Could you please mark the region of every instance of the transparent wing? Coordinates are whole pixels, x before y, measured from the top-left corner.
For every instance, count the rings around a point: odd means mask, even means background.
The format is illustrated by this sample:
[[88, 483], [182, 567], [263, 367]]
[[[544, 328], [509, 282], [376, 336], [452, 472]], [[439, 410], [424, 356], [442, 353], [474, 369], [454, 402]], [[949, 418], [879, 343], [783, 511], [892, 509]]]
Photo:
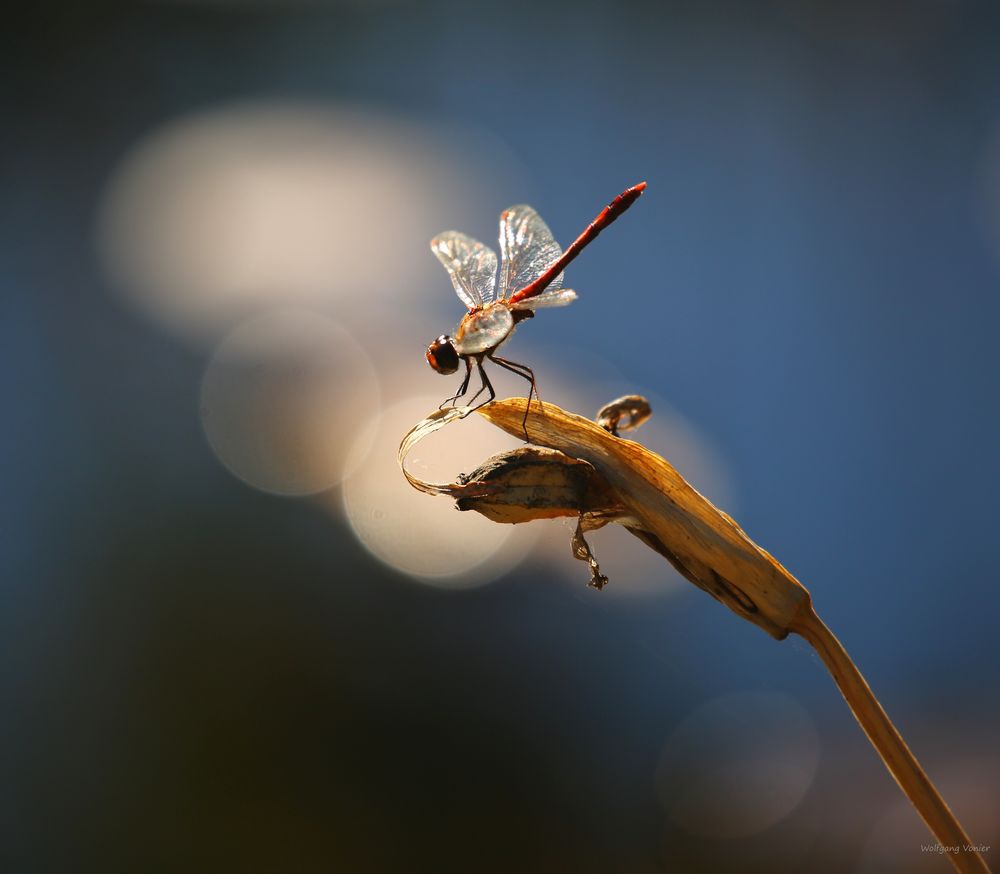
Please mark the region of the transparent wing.
[[539, 295], [522, 300], [512, 305], [512, 309], [533, 311], [539, 308], [563, 306], [570, 304], [578, 298], [575, 291], [568, 289], [561, 289], [553, 290], [549, 289]]
[[[563, 253], [546, 224], [532, 207], [525, 205], [514, 205], [500, 215], [500, 230], [499, 241], [501, 253], [500, 297], [505, 300], [513, 292], [531, 283]], [[563, 278], [561, 274], [549, 286], [550, 290], [561, 288]]]
[[497, 266], [497, 254], [482, 243], [460, 232], [447, 231], [431, 240], [431, 249], [448, 272], [457, 294], [470, 310], [478, 308], [493, 301], [495, 297]]

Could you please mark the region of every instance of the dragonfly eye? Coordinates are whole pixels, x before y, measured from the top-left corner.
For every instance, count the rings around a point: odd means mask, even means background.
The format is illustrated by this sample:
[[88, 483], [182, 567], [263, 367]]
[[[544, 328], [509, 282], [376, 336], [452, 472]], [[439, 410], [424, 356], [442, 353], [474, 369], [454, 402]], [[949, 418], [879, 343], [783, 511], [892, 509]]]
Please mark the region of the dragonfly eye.
[[457, 371], [459, 364], [459, 357], [451, 338], [443, 334], [429, 345], [426, 352], [426, 358], [431, 367], [437, 372], [444, 375], [451, 374]]

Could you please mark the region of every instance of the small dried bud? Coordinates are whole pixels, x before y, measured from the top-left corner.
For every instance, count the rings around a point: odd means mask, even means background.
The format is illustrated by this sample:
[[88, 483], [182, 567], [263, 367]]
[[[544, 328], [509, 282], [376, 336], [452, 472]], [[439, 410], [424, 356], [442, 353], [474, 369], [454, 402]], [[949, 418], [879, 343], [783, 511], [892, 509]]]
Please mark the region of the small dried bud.
[[613, 400], [601, 408], [595, 416], [596, 423], [615, 436], [619, 436], [619, 432], [637, 429], [652, 416], [652, 409], [647, 399], [639, 395], [626, 395]]

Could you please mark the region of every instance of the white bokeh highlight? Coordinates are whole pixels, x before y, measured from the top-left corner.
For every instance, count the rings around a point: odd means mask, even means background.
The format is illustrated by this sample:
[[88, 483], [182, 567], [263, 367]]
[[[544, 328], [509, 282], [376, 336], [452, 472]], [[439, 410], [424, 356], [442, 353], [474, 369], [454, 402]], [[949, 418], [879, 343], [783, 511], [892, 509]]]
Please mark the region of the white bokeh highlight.
[[204, 432], [216, 456], [233, 474], [257, 489], [277, 495], [299, 496], [324, 491], [339, 483], [348, 472], [348, 453], [353, 450], [355, 463], [362, 461], [364, 447], [356, 436], [379, 412], [379, 387], [375, 371], [365, 351], [348, 332], [328, 317], [301, 310], [284, 309], [262, 314], [236, 327], [220, 343], [206, 367], [201, 389], [200, 410]]
[[[481, 136], [462, 130], [430, 129], [403, 118], [343, 104], [275, 101], [236, 102], [178, 118], [154, 130], [125, 156], [109, 180], [98, 212], [98, 249], [113, 286], [137, 308], [172, 333], [197, 340], [221, 331], [253, 312], [282, 304], [326, 309], [341, 320], [348, 310], [362, 317], [373, 298], [398, 304], [412, 297], [426, 305], [425, 290], [436, 270], [426, 250], [430, 237], [500, 196], [492, 188], [517, 175], [502, 149]], [[476, 161], [488, 162], [489, 172]]]
[[688, 716], [668, 737], [656, 770], [656, 786], [661, 805], [673, 824], [692, 834], [713, 839], [742, 839], [770, 828], [791, 814], [804, 798], [815, 777], [820, 755], [820, 739], [814, 722], [807, 712], [789, 696], [771, 691], [745, 691], [713, 699]]
[[[538, 533], [532, 525], [507, 525], [491, 522], [473, 511], [457, 512], [454, 499], [442, 496], [433, 497], [412, 489], [398, 468], [395, 455], [404, 434], [442, 401], [439, 395], [418, 395], [389, 406], [372, 428], [373, 434], [359, 438], [372, 441], [366, 458], [342, 485], [342, 508], [358, 540], [381, 561], [425, 584], [443, 588], [466, 588], [483, 585], [505, 574], [526, 557]], [[415, 447], [407, 461], [408, 469], [426, 481], [453, 482], [459, 473], [469, 473], [492, 455], [519, 444], [473, 414], [435, 433]]]

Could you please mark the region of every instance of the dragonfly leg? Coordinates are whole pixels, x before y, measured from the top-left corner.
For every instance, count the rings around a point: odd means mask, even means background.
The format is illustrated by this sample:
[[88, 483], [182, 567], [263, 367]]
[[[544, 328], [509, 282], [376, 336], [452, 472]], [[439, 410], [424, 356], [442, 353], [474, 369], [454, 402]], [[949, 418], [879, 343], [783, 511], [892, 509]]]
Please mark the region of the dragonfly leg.
[[476, 406], [471, 408], [470, 412], [490, 402], [495, 399], [496, 394], [482, 364], [482, 359], [481, 357], [475, 362], [482, 381], [482, 386], [473, 397], [470, 401], [470, 404], [474, 402], [477, 397], [485, 390], [489, 392], [489, 398]]
[[453, 406], [458, 399], [467, 393], [472, 371], [471, 359], [465, 358], [466, 368], [466, 373], [464, 379], [458, 392], [444, 401], [438, 408], [443, 409], [450, 404]]
[[527, 420], [530, 409], [532, 394], [542, 403], [538, 393], [536, 380], [532, 369], [526, 365], [513, 362], [497, 356], [489, 356], [491, 361], [529, 381], [530, 387], [524, 417], [522, 421], [522, 427], [524, 431], [526, 442], [530, 442], [527, 427]]
[[[484, 382], [479, 389], [473, 396], [469, 401], [469, 406], [475, 403], [476, 400], [487, 388], [486, 382]], [[484, 401], [485, 404], [489, 401]]]

